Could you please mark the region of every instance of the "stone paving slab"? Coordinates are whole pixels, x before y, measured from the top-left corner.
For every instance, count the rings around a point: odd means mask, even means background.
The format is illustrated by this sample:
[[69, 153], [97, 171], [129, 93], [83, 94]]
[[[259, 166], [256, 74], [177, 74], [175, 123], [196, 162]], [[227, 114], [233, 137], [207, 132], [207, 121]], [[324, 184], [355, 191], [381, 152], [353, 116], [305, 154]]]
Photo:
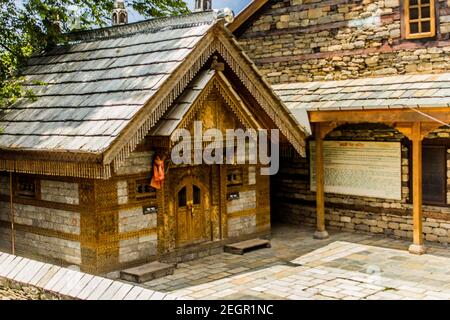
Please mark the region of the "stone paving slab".
[[272, 248], [250, 252], [242, 256], [223, 253], [179, 264], [173, 275], [142, 284], [142, 287], [164, 292], [182, 299], [292, 299], [313, 300], [332, 299], [353, 300], [362, 299], [369, 300], [392, 299], [400, 300], [413, 299], [450, 299], [450, 249], [440, 246], [429, 246], [428, 254], [420, 256], [409, 254], [407, 250], [410, 242], [365, 234], [339, 232], [331, 234], [330, 240], [313, 240], [313, 230], [296, 226], [278, 226], [273, 229]]
[[197, 299], [291, 299], [314, 300], [331, 299], [354, 300], [359, 299], [372, 300], [393, 299], [397, 300], [418, 299], [429, 300], [450, 299], [450, 249], [438, 246], [429, 246], [427, 254], [420, 256], [408, 254], [409, 241], [388, 239], [371, 235], [341, 232], [337, 233], [330, 232], [330, 240], [316, 240], [312, 238], [313, 230], [291, 226], [274, 227], [272, 247], [251, 252], [241, 256], [224, 253], [179, 264], [173, 275], [138, 285], [91, 275], [76, 271], [0, 252], [0, 283], [7, 279], [40, 288], [44, 288], [65, 298], [78, 299], [150, 300]]

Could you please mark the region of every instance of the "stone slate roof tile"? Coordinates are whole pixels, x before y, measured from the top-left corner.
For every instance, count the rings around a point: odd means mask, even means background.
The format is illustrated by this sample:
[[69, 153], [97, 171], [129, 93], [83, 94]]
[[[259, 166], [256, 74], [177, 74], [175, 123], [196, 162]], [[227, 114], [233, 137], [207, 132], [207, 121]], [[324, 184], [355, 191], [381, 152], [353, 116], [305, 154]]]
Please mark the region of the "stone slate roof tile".
[[450, 72], [432, 75], [427, 74], [413, 75], [405, 75], [386, 77], [335, 81], [313, 82], [303, 82], [273, 85], [274, 90], [285, 104], [291, 109], [303, 108], [309, 111], [313, 111], [369, 109], [433, 107], [450, 107]]
[[192, 105], [209, 82], [214, 77], [214, 70], [208, 70], [206, 71], [201, 71], [193, 80], [181, 95], [177, 99], [166, 113], [160, 120], [156, 126], [152, 128], [149, 134], [156, 136], [170, 136], [180, 123]]
[[[70, 34], [70, 43], [56, 48], [47, 53], [32, 57], [23, 73], [27, 83], [27, 88], [34, 91], [38, 100], [20, 99], [9, 108], [0, 112], [0, 148], [92, 152], [99, 153], [108, 148], [124, 127], [128, 124], [144, 105], [159, 89], [213, 26], [216, 20], [214, 12], [202, 12], [184, 16], [154, 19], [138, 23]], [[193, 97], [183, 96], [189, 102]], [[37, 80], [44, 85], [36, 85]]]

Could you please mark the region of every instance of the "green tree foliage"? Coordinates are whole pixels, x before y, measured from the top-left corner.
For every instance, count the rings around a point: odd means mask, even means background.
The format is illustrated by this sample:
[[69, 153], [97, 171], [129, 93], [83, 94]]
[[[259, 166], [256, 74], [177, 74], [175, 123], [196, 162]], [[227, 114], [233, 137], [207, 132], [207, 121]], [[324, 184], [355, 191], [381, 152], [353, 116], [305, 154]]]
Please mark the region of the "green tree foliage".
[[[80, 29], [108, 26], [110, 23], [114, 0], [0, 0], [0, 106], [5, 106], [24, 96], [32, 97], [32, 92], [28, 91], [22, 85], [24, 80], [19, 75], [21, 70], [26, 64], [28, 58], [34, 54], [44, 52], [57, 44], [65, 42], [64, 34], [71, 31], [75, 8], [78, 16]], [[145, 18], [187, 13], [188, 9], [185, 2], [181, 0], [127, 0], [126, 4]]]

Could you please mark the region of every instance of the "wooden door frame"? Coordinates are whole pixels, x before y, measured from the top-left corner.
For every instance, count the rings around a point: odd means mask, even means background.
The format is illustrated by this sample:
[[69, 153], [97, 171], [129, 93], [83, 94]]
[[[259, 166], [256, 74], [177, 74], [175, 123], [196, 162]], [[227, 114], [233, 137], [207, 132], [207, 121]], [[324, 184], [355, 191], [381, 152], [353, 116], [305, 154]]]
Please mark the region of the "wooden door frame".
[[[180, 190], [188, 184], [197, 185], [202, 192], [202, 208], [204, 219], [204, 241], [208, 241], [212, 240], [208, 236], [207, 230], [208, 230], [207, 226], [210, 221], [207, 221], [205, 211], [207, 210], [211, 210], [212, 205], [211, 202], [211, 194], [208, 198], [209, 203], [206, 203], [206, 194], [208, 193], [210, 194], [209, 190], [201, 180], [190, 174], [186, 174], [180, 179], [178, 181], [175, 185], [173, 197], [175, 213], [175, 243], [176, 247], [183, 247], [197, 244], [192, 240], [194, 242], [180, 245], [178, 241], [178, 209], [179, 211], [178, 202], [178, 194]], [[188, 191], [186, 197], [186, 201], [188, 201]]]

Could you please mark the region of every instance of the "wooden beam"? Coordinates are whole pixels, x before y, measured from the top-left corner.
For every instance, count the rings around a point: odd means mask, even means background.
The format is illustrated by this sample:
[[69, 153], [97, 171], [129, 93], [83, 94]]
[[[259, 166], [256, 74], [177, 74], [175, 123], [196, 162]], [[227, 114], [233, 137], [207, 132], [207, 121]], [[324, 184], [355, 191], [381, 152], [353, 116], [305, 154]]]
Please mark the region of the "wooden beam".
[[316, 182], [316, 206], [317, 228], [316, 232], [314, 234], [314, 239], [325, 239], [329, 237], [329, 236], [325, 228], [325, 204], [324, 181], [323, 140], [324, 136], [325, 135], [321, 124], [317, 123], [314, 127], [315, 131], [315, 142]]
[[409, 253], [420, 254], [424, 254], [426, 251], [423, 241], [423, 237], [422, 222], [423, 218], [422, 207], [422, 138], [421, 122], [415, 122], [412, 127], [412, 146], [413, 150], [412, 165], [413, 165], [412, 176], [413, 186], [412, 184], [413, 198], [413, 244], [409, 248]]
[[445, 123], [450, 123], [450, 108], [431, 108], [402, 109], [388, 109], [366, 110], [346, 110], [324, 111], [308, 111], [310, 122], [351, 122], [355, 123], [370, 122], [432, 122], [431, 117]]
[[9, 186], [10, 198], [10, 212], [11, 232], [11, 249], [12, 255], [15, 255], [15, 222], [14, 209], [13, 198], [14, 194], [13, 185], [13, 174], [14, 173], [10, 172]]
[[234, 21], [230, 23], [227, 27], [231, 32], [234, 32], [249, 19], [263, 6], [269, 1], [267, 0], [254, 0], [235, 17]]

